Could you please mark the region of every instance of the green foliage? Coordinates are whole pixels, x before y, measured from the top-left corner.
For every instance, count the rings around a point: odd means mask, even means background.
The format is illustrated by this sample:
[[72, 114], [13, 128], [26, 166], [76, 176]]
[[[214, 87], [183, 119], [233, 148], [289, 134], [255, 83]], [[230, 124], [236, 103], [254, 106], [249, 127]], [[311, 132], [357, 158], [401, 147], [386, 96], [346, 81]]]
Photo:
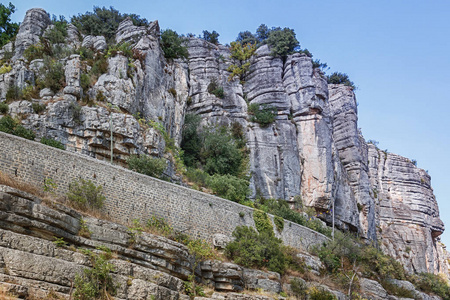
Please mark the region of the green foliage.
[[8, 73], [12, 70], [12, 66], [8, 64], [7, 65], [6, 63], [2, 65], [0, 69], [0, 75], [2, 75]]
[[303, 280], [297, 278], [293, 278], [290, 282], [292, 292], [297, 299], [306, 300], [307, 294], [308, 288], [306, 284]]
[[271, 221], [266, 212], [256, 209], [253, 212], [253, 217], [255, 224], [255, 226], [259, 233], [266, 232], [273, 234], [273, 227]]
[[67, 195], [68, 200], [76, 207], [82, 210], [91, 209], [100, 209], [103, 205], [103, 201], [105, 200], [105, 196], [103, 196], [102, 191], [103, 189], [101, 185], [97, 186], [90, 180], [85, 180], [81, 178], [72, 182], [69, 186], [69, 191]]
[[250, 62], [246, 61], [251, 58], [254, 54], [256, 50], [256, 44], [244, 44], [240, 42], [231, 42], [230, 50], [231, 52], [231, 57], [237, 60], [239, 64], [233, 64], [228, 67], [227, 71], [231, 72], [228, 78], [230, 82], [234, 77], [238, 76], [242, 82], [245, 78], [245, 76], [248, 71], [250, 67]]
[[[237, 39], [235, 41], [243, 45], [248, 44], [257, 44], [258, 41], [256, 37], [249, 31], [239, 32]], [[231, 45], [233, 43], [232, 41]]]
[[63, 237], [55, 237], [53, 243], [56, 247], [67, 247], [68, 243], [64, 241]]
[[269, 36], [270, 30], [265, 24], [262, 24], [257, 28], [256, 33], [256, 37], [258, 41], [258, 43], [263, 44], [266, 42]]
[[334, 294], [327, 290], [321, 287], [313, 287], [309, 289], [308, 288], [309, 300], [337, 300], [337, 298]]
[[[312, 61], [313, 67], [313, 68], [317, 68], [322, 70], [323, 71], [327, 69], [328, 69], [328, 67], [327, 63], [321, 63], [319, 59], [317, 59]], [[306, 49], [305, 49], [306, 51], [308, 50]]]
[[6, 101], [9, 102], [16, 100], [20, 100], [23, 96], [22, 92], [17, 85], [10, 85], [7, 90], [6, 95]]
[[90, 237], [92, 233], [89, 229], [87, 225], [85, 220], [82, 217], [80, 220], [80, 230], [78, 231], [78, 235], [86, 238], [90, 238]]
[[146, 229], [148, 229], [153, 233], [167, 237], [173, 237], [175, 232], [171, 225], [163, 218], [159, 218], [155, 216], [152, 216], [151, 218], [147, 220], [146, 227]]
[[167, 166], [167, 164], [165, 160], [161, 158], [155, 158], [145, 155], [135, 156], [137, 155], [131, 155], [127, 160], [128, 166], [130, 169], [139, 173], [154, 177], [160, 177]]
[[42, 104], [34, 102], [33, 104], [32, 102], [32, 108], [34, 112], [34, 113], [39, 114], [46, 110], [46, 105], [44, 104]]
[[217, 45], [219, 44], [218, 37], [221, 35], [215, 31], [210, 32], [204, 29], [202, 39], [213, 44]]
[[26, 50], [25, 48], [24, 55], [23, 53], [25, 59], [29, 62], [30, 62], [36, 59], [41, 59], [43, 58], [45, 53], [44, 54], [45, 49], [44, 45], [41, 43], [36, 43], [38, 44], [30, 45]]
[[284, 219], [278, 216], [275, 216], [274, 218], [274, 222], [277, 229], [277, 231], [281, 233], [283, 231], [284, 227]]
[[216, 78], [212, 78], [210, 83], [209, 84], [207, 89], [209, 93], [214, 95], [219, 98], [222, 99], [225, 97], [224, 91], [222, 86], [219, 86], [219, 85]]
[[399, 286], [393, 283], [388, 280], [383, 280], [380, 282], [384, 289], [391, 295], [393, 295], [402, 298], [406, 298], [415, 299], [415, 293], [412, 291], [405, 288], [406, 287]]
[[141, 224], [141, 221], [138, 219], [134, 219], [132, 220], [132, 224], [129, 228], [128, 226], [128, 232], [130, 236], [129, 243], [133, 245], [134, 244], [136, 243], [138, 238], [142, 233], [144, 229]]
[[15, 6], [10, 2], [8, 6], [4, 5], [5, 4], [0, 3], [0, 48], [2, 47], [10, 41], [17, 33], [19, 28], [19, 24], [12, 22], [11, 21], [11, 16], [15, 11]]
[[353, 82], [351, 81], [350, 80], [347, 74], [338, 72], [334, 72], [334, 73], [328, 76], [327, 77], [327, 82], [330, 84], [343, 84], [352, 88], [353, 89], [355, 89], [356, 88]]
[[65, 86], [65, 75], [64, 68], [61, 62], [58, 61], [49, 57], [44, 57], [44, 65], [41, 69], [41, 71], [44, 75], [44, 78], [41, 84], [43, 89], [45, 87], [51, 89], [55, 94]]
[[22, 126], [19, 122], [8, 115], [6, 115], [0, 119], [0, 131], [15, 135], [26, 139], [33, 140], [34, 140], [35, 136], [34, 132], [31, 130], [29, 130]]
[[247, 198], [250, 193], [249, 184], [248, 180], [242, 179], [232, 175], [228, 174], [223, 175], [217, 174], [208, 177], [206, 182], [206, 186], [211, 189], [217, 195], [235, 202], [242, 202]]
[[60, 44], [65, 43], [65, 39], [68, 35], [67, 30], [67, 24], [68, 24], [64, 16], [60, 15], [58, 19], [55, 15], [53, 15], [52, 20], [52, 25], [51, 29], [46, 32], [45, 33], [44, 37], [52, 44]]
[[76, 125], [80, 125], [81, 123], [82, 107], [76, 102], [71, 102], [69, 106], [69, 110], [72, 117], [72, 119]]
[[286, 269], [285, 256], [282, 250], [282, 242], [273, 235], [273, 232], [263, 231], [259, 233], [250, 227], [242, 226], [237, 226], [233, 233], [234, 241], [229, 243], [226, 247], [226, 255], [236, 263], [245, 267], [265, 267], [272, 271], [283, 274]]
[[205, 171], [210, 174], [219, 174], [223, 175], [228, 174], [238, 176], [242, 174], [245, 167], [242, 165], [245, 159], [244, 154], [237, 146], [236, 140], [224, 126], [216, 129], [210, 128], [204, 129], [200, 154], [201, 161]]
[[135, 26], [147, 26], [149, 21], [135, 14], [123, 14], [113, 8], [112, 6], [108, 9], [104, 7], [102, 8], [94, 6], [93, 12], [87, 12], [84, 14], [80, 14], [71, 18], [71, 23], [75, 25], [79, 29], [80, 33], [88, 35], [104, 35], [108, 43], [114, 42], [113, 41], [117, 30], [120, 23], [128, 17], [130, 17]]
[[110, 46], [107, 51], [106, 58], [113, 57], [120, 53], [130, 59], [133, 57], [132, 45], [130, 43], [126, 42], [118, 44], [115, 44]]
[[9, 108], [8, 104], [7, 104], [4, 102], [0, 102], [0, 114], [7, 114], [9, 112]]
[[80, 78], [80, 84], [83, 91], [83, 93], [87, 93], [87, 92], [91, 86], [91, 78], [88, 74], [84, 73], [81, 73]]
[[278, 56], [285, 57], [290, 54], [294, 53], [300, 46], [293, 29], [286, 28], [282, 29], [279, 27], [271, 29], [267, 40], [267, 44], [271, 47], [271, 54], [274, 56]]
[[166, 59], [171, 59], [182, 58], [187, 59], [189, 54], [187, 48], [185, 44], [185, 40], [183, 37], [179, 36], [177, 32], [170, 29], [168, 29], [161, 32], [161, 45], [164, 55]]
[[418, 288], [422, 291], [429, 293], [433, 293], [445, 299], [450, 299], [450, 287], [447, 282], [442, 275], [438, 275], [430, 273], [421, 273], [417, 275], [413, 275], [410, 279], [414, 284]]
[[115, 295], [116, 291], [116, 287], [113, 281], [113, 278], [110, 273], [114, 271], [114, 266], [107, 261], [111, 258], [111, 252], [109, 251], [96, 254], [90, 251], [85, 252], [89, 257], [92, 267], [93, 268], [85, 268], [82, 273], [76, 275], [74, 285], [75, 289], [74, 294], [74, 299], [77, 300], [106, 299], [111, 299], [110, 295]]
[[267, 104], [263, 104], [251, 103], [248, 107], [248, 112], [250, 115], [250, 121], [259, 123], [263, 128], [268, 126], [275, 121], [275, 117], [277, 114], [277, 109], [274, 107]]
[[257, 208], [266, 212], [301, 225], [305, 226], [321, 233], [331, 238], [331, 228], [324, 226], [320, 220], [310, 218], [306, 218], [301, 214], [294, 210], [290, 209], [287, 202], [281, 199], [280, 200], [270, 199], [258, 199], [253, 205]]
[[213, 249], [210, 244], [202, 240], [198, 239], [188, 239], [185, 243], [188, 249], [189, 253], [193, 258], [192, 269], [192, 274], [188, 277], [188, 281], [185, 284], [185, 289], [188, 295], [193, 296], [205, 296], [202, 288], [196, 285], [195, 278], [195, 271], [201, 261], [215, 258], [215, 254]]
[[41, 143], [49, 146], [63, 150], [65, 150], [65, 147], [63, 143], [61, 143], [61, 142], [49, 137], [42, 137], [40, 140]]
[[184, 150], [183, 157], [184, 162], [187, 167], [197, 167], [196, 163], [200, 161], [200, 152], [202, 145], [201, 140], [201, 136], [198, 132], [199, 126], [202, 118], [198, 115], [187, 113], [185, 117], [182, 133], [182, 140], [180, 146]]

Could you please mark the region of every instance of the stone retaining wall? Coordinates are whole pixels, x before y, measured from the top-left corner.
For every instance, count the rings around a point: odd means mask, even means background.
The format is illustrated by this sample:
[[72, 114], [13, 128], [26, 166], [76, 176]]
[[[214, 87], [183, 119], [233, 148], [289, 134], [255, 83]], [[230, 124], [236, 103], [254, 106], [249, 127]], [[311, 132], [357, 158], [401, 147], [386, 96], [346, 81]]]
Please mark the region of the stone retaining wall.
[[[58, 185], [57, 194], [65, 195], [71, 182], [79, 177], [92, 180], [95, 184], [103, 186], [103, 192], [106, 197], [104, 211], [115, 221], [128, 223], [137, 218], [145, 220], [154, 215], [164, 218], [176, 229], [212, 242], [214, 234], [223, 234], [230, 236], [236, 226], [242, 225], [254, 227], [253, 214], [253, 209], [228, 200], [130, 171], [130, 170], [101, 161], [76, 153], [61, 150], [21, 138], [0, 132], [0, 168], [1, 172], [17, 178], [18, 180], [42, 187], [46, 178], [50, 178]], [[285, 220], [284, 229], [281, 234], [276, 233], [286, 244], [299, 249], [305, 249], [314, 244], [326, 241], [327, 237], [308, 228]], [[245, 216], [240, 217], [241, 211]]]

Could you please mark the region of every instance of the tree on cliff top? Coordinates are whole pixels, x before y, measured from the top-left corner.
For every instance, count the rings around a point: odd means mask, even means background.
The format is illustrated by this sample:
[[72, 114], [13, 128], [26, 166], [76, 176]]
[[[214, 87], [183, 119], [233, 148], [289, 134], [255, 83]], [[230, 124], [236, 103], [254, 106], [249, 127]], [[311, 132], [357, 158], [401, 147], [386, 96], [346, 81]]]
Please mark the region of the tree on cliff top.
[[122, 14], [111, 6], [108, 10], [106, 7], [101, 8], [94, 5], [93, 12], [87, 12], [84, 14], [80, 14], [71, 18], [71, 23], [77, 27], [81, 33], [88, 35], [104, 35], [109, 44], [113, 41], [117, 30], [120, 23], [128, 17], [130, 17], [135, 26], [147, 26], [148, 22], [145, 18], [141, 18], [139, 15], [133, 14]]
[[9, 3], [8, 7], [2, 4], [0, 4], [0, 47], [2, 47], [10, 41], [17, 33], [19, 28], [19, 24], [11, 22], [11, 17], [10, 19], [11, 14], [15, 12], [15, 6], [11, 3]]

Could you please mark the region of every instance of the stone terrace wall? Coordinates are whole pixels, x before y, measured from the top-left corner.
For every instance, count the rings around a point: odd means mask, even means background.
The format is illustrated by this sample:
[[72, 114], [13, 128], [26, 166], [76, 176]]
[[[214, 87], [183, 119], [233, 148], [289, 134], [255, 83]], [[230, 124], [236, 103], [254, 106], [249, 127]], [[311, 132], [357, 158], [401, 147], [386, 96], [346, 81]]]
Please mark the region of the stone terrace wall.
[[[230, 236], [236, 226], [242, 225], [254, 227], [253, 214], [253, 209], [234, 202], [133, 172], [127, 169], [72, 152], [60, 150], [38, 143], [0, 132], [0, 170], [4, 173], [17, 178], [18, 180], [42, 187], [46, 178], [50, 178], [58, 185], [57, 194], [65, 195], [71, 182], [79, 177], [92, 180], [95, 184], [103, 186], [103, 192], [106, 197], [104, 212], [110, 216], [113, 221], [128, 223], [133, 219], [147, 219], [153, 215], [165, 218], [176, 229], [207, 240], [211, 241], [214, 234], [223, 234]], [[306, 249], [310, 246], [328, 240], [325, 236], [301, 225], [286, 221], [282, 234], [276, 233], [286, 244], [299, 249]], [[240, 212], [244, 212], [244, 217], [239, 216]]]

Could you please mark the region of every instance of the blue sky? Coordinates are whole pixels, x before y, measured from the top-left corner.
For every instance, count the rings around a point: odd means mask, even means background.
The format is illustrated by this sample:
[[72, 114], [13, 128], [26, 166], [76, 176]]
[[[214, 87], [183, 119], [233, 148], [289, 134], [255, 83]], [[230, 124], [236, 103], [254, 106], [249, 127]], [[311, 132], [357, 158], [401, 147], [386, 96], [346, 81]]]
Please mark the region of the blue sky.
[[362, 0], [344, 1], [330, 0], [290, 1], [286, 0], [270, 1], [266, 0], [188, 1], [155, 0], [151, 1], [73, 1], [22, 0], [13, 2], [17, 9], [12, 21], [21, 22], [27, 9], [39, 6], [51, 14], [69, 17], [92, 10], [93, 6], [111, 6], [123, 13], [135, 13], [151, 21], [158, 20], [162, 29], [170, 28], [180, 33], [200, 34], [204, 30], [215, 30], [220, 34], [219, 41], [223, 44], [233, 41], [239, 32], [247, 30], [254, 32], [259, 25], [263, 23], [269, 26], [289, 27], [295, 30], [302, 48], [308, 48], [315, 58], [327, 63], [330, 68], [329, 73], [336, 71], [346, 72], [358, 88], [356, 94], [359, 105], [359, 124], [366, 139], [378, 140], [380, 148], [418, 161], [418, 166], [428, 171], [432, 178], [432, 185], [439, 204], [441, 217], [449, 229], [442, 236], [444, 243], [450, 246], [450, 196], [446, 189], [450, 184], [449, 176], [450, 168], [449, 150], [450, 146], [450, 97], [448, 91], [450, 80], [450, 1], [385, 0], [369, 1]]

